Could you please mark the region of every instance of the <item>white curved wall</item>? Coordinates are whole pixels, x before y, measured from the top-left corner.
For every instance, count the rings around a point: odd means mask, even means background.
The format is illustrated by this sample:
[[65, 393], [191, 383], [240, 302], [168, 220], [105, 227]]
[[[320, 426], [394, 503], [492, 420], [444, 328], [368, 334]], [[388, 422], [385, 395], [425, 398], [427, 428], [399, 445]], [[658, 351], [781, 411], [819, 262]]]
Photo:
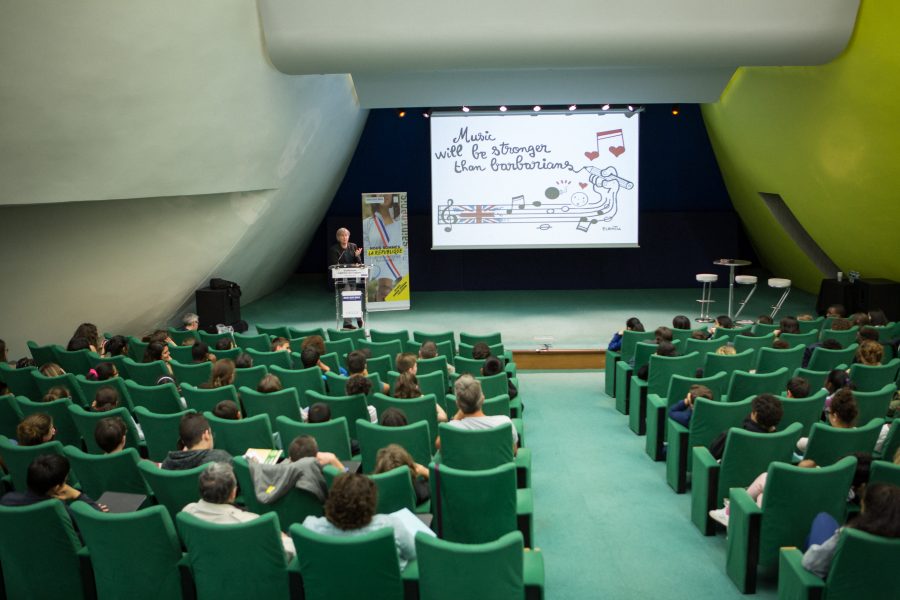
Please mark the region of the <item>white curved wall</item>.
[[330, 203], [358, 141], [367, 114], [358, 105], [349, 76], [285, 76], [274, 69], [265, 56], [255, 2], [244, 0], [153, 1], [89, 0], [69, 4], [38, 0], [26, 3], [3, 0], [0, 6], [0, 228], [3, 232], [0, 267], [0, 336], [10, 344], [13, 359], [25, 354], [24, 340], [64, 343], [80, 321], [93, 321], [106, 331], [135, 334], [167, 322], [192, 300], [193, 291], [215, 275], [240, 282], [247, 302], [276, 288], [293, 268]]

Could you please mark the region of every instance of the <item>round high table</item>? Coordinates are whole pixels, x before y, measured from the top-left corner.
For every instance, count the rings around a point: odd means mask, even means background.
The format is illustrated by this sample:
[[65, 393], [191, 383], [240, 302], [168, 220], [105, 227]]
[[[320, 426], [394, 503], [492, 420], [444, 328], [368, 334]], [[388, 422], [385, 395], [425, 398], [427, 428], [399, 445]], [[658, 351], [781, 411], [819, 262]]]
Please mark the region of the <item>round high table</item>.
[[720, 259], [713, 262], [714, 265], [721, 266], [726, 266], [730, 268], [729, 279], [728, 313], [729, 318], [733, 318], [733, 301], [735, 278], [735, 271], [736, 267], [748, 266], [752, 264], [750, 261], [739, 259]]

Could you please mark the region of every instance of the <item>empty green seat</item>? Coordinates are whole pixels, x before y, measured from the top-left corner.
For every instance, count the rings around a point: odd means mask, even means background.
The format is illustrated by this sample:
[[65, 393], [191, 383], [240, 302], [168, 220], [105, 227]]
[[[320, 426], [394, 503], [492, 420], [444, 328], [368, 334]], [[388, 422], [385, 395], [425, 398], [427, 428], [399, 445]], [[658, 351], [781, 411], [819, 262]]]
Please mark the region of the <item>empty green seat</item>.
[[271, 326], [265, 326], [257, 324], [255, 327], [258, 334], [263, 334], [275, 337], [281, 337], [290, 338], [291, 334], [288, 327], [275, 325]]
[[364, 338], [355, 341], [357, 351], [358, 350], [368, 349], [371, 353], [371, 358], [382, 356], [388, 356], [393, 361], [402, 351], [402, 343], [398, 340], [392, 340], [380, 342], [369, 341]]
[[382, 382], [387, 381], [388, 374], [395, 364], [395, 358], [387, 355], [382, 355], [367, 360], [367, 370], [370, 375], [378, 375]]
[[770, 348], [775, 339], [773, 333], [769, 333], [769, 334], [762, 336], [737, 335], [734, 339], [734, 345], [736, 352], [740, 353], [748, 349], [752, 349], [758, 352], [761, 348]]
[[170, 356], [172, 360], [184, 364], [191, 364], [193, 361], [193, 346], [169, 346]]
[[203, 412], [209, 422], [213, 436], [215, 447], [222, 449], [234, 456], [241, 456], [250, 448], [275, 449], [276, 445], [274, 440], [269, 418], [267, 414], [260, 414], [254, 417], [249, 417], [239, 420], [221, 419], [209, 412]]
[[127, 359], [124, 361], [126, 374], [128, 379], [136, 383], [147, 386], [156, 385], [160, 378], [164, 376], [171, 376], [165, 362], [161, 360], [154, 361], [146, 363], [133, 361], [135, 360]]
[[807, 434], [814, 423], [820, 422], [823, 411], [825, 400], [828, 394], [824, 388], [806, 398], [788, 398], [784, 396], [779, 396], [783, 407], [783, 417], [777, 426], [777, 430], [784, 430], [792, 423], [797, 422], [801, 424], [805, 436]]
[[739, 370], [732, 373], [727, 394], [723, 401], [732, 402], [740, 401], [759, 394], [768, 393], [777, 395], [784, 391], [791, 375], [787, 368], [783, 367], [775, 371], [768, 373], [751, 373]]
[[355, 349], [353, 340], [348, 338], [341, 339], [337, 339], [327, 340], [325, 343], [326, 353], [337, 353], [340, 365], [344, 366], [346, 365], [347, 355]]
[[290, 352], [286, 351], [276, 351], [260, 352], [251, 348], [246, 350], [246, 353], [252, 357], [254, 366], [267, 366], [265, 367], [278, 366], [287, 369], [292, 368], [292, 364]]
[[866, 392], [860, 391], [854, 391], [853, 394], [857, 402], [859, 413], [857, 419], [857, 424], [864, 424], [869, 422], [873, 419], [886, 417], [893, 397], [898, 387], [892, 383], [888, 383], [879, 390]]
[[322, 423], [307, 423], [281, 416], [276, 419], [275, 426], [284, 447], [288, 447], [294, 438], [304, 435], [311, 435], [316, 441], [320, 452], [333, 452], [340, 461], [352, 460], [350, 436], [346, 418], [341, 416]]
[[798, 320], [798, 326], [800, 330], [800, 333], [807, 333], [811, 331], [819, 332], [822, 327], [825, 319], [822, 315], [816, 318], [811, 320]]
[[259, 352], [267, 352], [271, 351], [271, 341], [269, 335], [265, 334], [250, 334], [234, 333], [234, 341], [237, 346], [245, 350], [252, 349]]
[[69, 391], [73, 402], [81, 406], [86, 406], [90, 404], [83, 394], [75, 376], [71, 373], [67, 373], [57, 376], [44, 376], [38, 370], [32, 371], [32, 376], [39, 391], [39, 397], [34, 399], [37, 401], [47, 394], [51, 388], [59, 386], [64, 387]]
[[310, 390], [325, 394], [325, 386], [321, 369], [317, 366], [313, 366], [305, 369], [286, 369], [276, 366], [272, 366], [270, 372], [280, 378], [283, 388], [294, 388], [297, 392], [298, 398], [302, 406], [306, 407], [305, 400], [305, 391]]
[[237, 391], [234, 385], [221, 386], [216, 388], [203, 388], [195, 387], [189, 384], [183, 384], [181, 390], [186, 403], [187, 407], [198, 412], [213, 411], [218, 403], [225, 400], [230, 400], [239, 404]]
[[[326, 348], [328, 348], [328, 342], [332, 342], [350, 340], [351, 344], [351, 349], [356, 349], [356, 341], [366, 339], [365, 329], [341, 330], [329, 328], [325, 331], [327, 332]], [[333, 350], [328, 349], [329, 352]]]
[[629, 362], [634, 358], [635, 347], [638, 342], [653, 340], [653, 332], [640, 332], [625, 330], [622, 336], [620, 351], [605, 350], [605, 379], [604, 390], [607, 395], [611, 397], [615, 396], [616, 388], [617, 366], [619, 361]]
[[304, 338], [316, 335], [322, 337], [323, 339], [327, 339], [327, 333], [323, 327], [301, 328], [297, 328], [292, 326], [288, 328], [289, 338], [293, 339], [300, 338]]
[[183, 364], [174, 359], [170, 362], [173, 372], [174, 378], [179, 385], [186, 383], [196, 386], [203, 384], [210, 380], [213, 366], [211, 362], [207, 361], [198, 363]]
[[394, 340], [398, 341], [402, 344], [405, 342], [409, 341], [409, 332], [405, 330], [389, 331], [372, 329], [370, 332], [370, 337], [373, 342], [385, 342]]
[[448, 358], [453, 356], [457, 353], [456, 346], [455, 335], [453, 331], [435, 332], [426, 332], [414, 330], [412, 333], [413, 340], [420, 343], [424, 343], [426, 341], [432, 341], [439, 345], [443, 343], [449, 343], [449, 351], [450, 353]]
[[67, 373], [76, 374], [87, 374], [90, 369], [93, 368], [93, 361], [90, 354], [96, 354], [87, 349], [72, 351], [65, 350], [57, 345], [54, 349], [55, 362], [61, 366]]
[[46, 345], [42, 346], [33, 341], [29, 340], [26, 343], [33, 358], [38, 368], [49, 363], [54, 363], [56, 359], [54, 349], [60, 347], [54, 344]]
[[125, 383], [134, 406], [143, 406], [156, 413], [177, 413], [184, 409], [179, 392], [175, 385], [170, 382], [157, 385], [144, 385], [128, 379]]
[[840, 346], [847, 346], [856, 342], [859, 329], [858, 326], [854, 326], [847, 330], [822, 330], [819, 338], [822, 342], [827, 339], [833, 339], [842, 345]]
[[635, 345], [634, 354], [634, 360], [632, 364], [625, 360], [620, 360], [616, 366], [615, 383], [615, 391], [616, 409], [623, 414], [629, 414], [630, 408], [629, 404], [632, 375], [636, 373], [643, 366], [649, 363], [650, 356], [654, 354], [657, 347], [655, 343], [647, 342], [640, 342]]
[[297, 390], [292, 387], [273, 392], [265, 393], [243, 386], [239, 391], [247, 417], [253, 417], [259, 415], [268, 415], [270, 423], [274, 423], [279, 416], [286, 416], [293, 419], [301, 419], [299, 398]]
[[782, 333], [779, 338], [789, 343], [792, 347], [799, 345], [805, 347], [816, 342], [819, 336], [819, 331], [810, 331], [806, 333], [791, 334], [789, 333]]
[[261, 380], [268, 372], [266, 365], [254, 365], [253, 367], [237, 368], [235, 371], [235, 376], [233, 384], [236, 389], [242, 386], [250, 387], [255, 389]]
[[850, 377], [854, 384], [856, 391], [868, 392], [881, 390], [884, 386], [896, 382], [898, 378], [898, 370], [900, 370], [900, 358], [895, 358], [884, 364], [877, 366], [872, 366], [855, 363], [850, 366]]

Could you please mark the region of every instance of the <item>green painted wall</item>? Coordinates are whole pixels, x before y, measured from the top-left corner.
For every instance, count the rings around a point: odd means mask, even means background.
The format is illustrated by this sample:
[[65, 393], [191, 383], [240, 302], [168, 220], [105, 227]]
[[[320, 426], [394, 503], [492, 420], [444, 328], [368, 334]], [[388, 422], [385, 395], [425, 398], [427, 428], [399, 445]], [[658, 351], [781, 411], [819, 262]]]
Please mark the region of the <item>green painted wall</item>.
[[761, 260], [775, 275], [791, 278], [802, 290], [817, 291], [822, 275], [769, 213], [758, 192], [778, 193], [824, 252], [844, 271], [859, 270], [863, 277], [879, 277], [900, 280], [900, 69], [900, 45], [896, 42], [900, 23], [900, 3], [889, 0], [863, 0], [856, 28], [847, 50], [833, 62], [817, 67], [756, 67], [739, 69], [717, 103], [702, 107], [710, 138], [731, 198], [746, 227]]

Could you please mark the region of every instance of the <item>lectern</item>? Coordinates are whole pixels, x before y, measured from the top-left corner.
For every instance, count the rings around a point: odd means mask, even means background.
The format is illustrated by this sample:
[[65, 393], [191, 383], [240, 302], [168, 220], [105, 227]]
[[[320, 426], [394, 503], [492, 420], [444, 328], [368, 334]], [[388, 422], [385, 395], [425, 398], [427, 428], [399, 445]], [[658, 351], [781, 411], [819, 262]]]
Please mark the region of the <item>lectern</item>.
[[367, 316], [366, 285], [370, 267], [364, 264], [344, 265], [338, 264], [329, 267], [335, 290], [336, 322], [336, 328], [341, 329], [344, 322], [357, 319], [365, 320]]

